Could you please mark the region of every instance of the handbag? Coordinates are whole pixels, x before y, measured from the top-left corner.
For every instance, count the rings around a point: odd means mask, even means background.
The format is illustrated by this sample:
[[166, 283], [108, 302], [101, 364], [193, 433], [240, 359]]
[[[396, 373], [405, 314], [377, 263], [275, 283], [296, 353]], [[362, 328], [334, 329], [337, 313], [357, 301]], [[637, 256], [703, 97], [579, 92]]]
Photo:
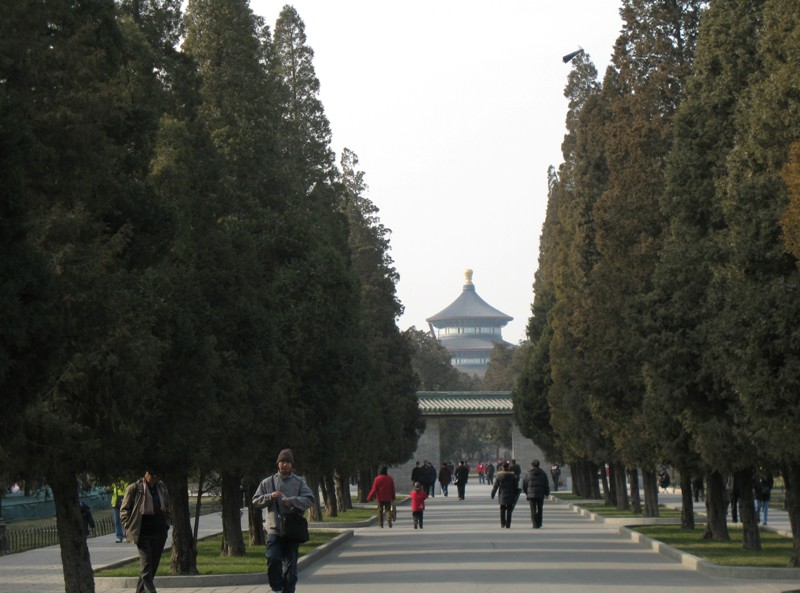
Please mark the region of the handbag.
[[[293, 512], [282, 513], [276, 509], [277, 521], [277, 529], [280, 536], [285, 540], [296, 543], [304, 543], [308, 541], [310, 537], [308, 529], [308, 523], [306, 519], [302, 514], [292, 513]], [[275, 490], [274, 476], [273, 478], [273, 490]]]
[[281, 537], [289, 541], [299, 543], [306, 543], [309, 539], [308, 522], [304, 516], [294, 513], [279, 514], [280, 519], [279, 528]]

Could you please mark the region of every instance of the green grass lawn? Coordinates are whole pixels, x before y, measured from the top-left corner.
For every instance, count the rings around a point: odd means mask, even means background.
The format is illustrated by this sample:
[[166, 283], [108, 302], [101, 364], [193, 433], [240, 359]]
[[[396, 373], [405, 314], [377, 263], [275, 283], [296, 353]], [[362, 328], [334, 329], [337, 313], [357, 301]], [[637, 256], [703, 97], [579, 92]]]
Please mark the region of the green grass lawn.
[[764, 530], [760, 530], [762, 552], [747, 551], [742, 549], [743, 536], [741, 526], [729, 526], [730, 542], [719, 542], [701, 539], [705, 528], [701, 523], [695, 530], [684, 530], [678, 525], [637, 526], [635, 530], [649, 537], [716, 564], [726, 566], [770, 567], [787, 567], [792, 553], [792, 539]]
[[370, 502], [368, 507], [357, 506], [343, 513], [339, 513], [337, 517], [325, 517], [322, 522], [334, 524], [335, 523], [341, 523], [354, 522], [366, 520], [376, 515], [377, 513], [376, 506]]
[[[220, 553], [222, 538], [222, 534], [198, 541], [197, 567], [201, 575], [258, 573], [266, 571], [265, 545], [246, 545], [246, 555], [241, 557], [221, 557]], [[310, 535], [310, 540], [300, 546], [300, 556], [307, 554], [314, 549], [336, 537], [340, 533], [335, 531], [311, 530]], [[138, 560], [117, 568], [98, 571], [96, 575], [102, 577], [136, 577], [139, 573]], [[170, 552], [166, 551], [162, 557], [157, 576], [170, 576]], [[247, 532], [242, 533], [247, 542], [249, 537]]]
[[[635, 514], [629, 509], [620, 510], [615, 506], [608, 506], [601, 503], [587, 503], [579, 505], [584, 509], [602, 516], [609, 518], [632, 517], [643, 517], [642, 513]], [[680, 518], [681, 514], [680, 510], [667, 507], [663, 505], [659, 505], [659, 517], [674, 518]]]

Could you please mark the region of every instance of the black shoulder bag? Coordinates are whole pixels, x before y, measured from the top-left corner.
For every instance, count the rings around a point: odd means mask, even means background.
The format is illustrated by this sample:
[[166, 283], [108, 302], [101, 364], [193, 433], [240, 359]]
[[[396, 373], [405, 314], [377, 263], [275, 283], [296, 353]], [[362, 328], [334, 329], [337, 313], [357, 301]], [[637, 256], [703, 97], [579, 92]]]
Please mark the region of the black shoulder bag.
[[[277, 523], [277, 528], [280, 536], [288, 541], [300, 544], [306, 542], [310, 539], [308, 528], [308, 523], [303, 514], [298, 514], [292, 510], [285, 513], [281, 512], [279, 500], [276, 499], [272, 502], [276, 505]], [[274, 477], [272, 475], [273, 491], [276, 491]]]

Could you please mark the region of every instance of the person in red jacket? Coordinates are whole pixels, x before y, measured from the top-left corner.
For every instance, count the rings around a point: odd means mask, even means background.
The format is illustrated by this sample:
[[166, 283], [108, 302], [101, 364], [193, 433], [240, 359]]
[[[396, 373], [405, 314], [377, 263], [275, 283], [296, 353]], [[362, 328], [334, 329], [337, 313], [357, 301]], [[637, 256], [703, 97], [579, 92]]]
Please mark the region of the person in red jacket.
[[384, 524], [384, 514], [388, 519], [388, 525], [391, 529], [393, 522], [391, 508], [393, 502], [396, 497], [395, 485], [392, 477], [388, 475], [388, 467], [385, 465], [380, 468], [379, 474], [375, 479], [372, 487], [367, 497], [368, 502], [377, 499], [378, 505], [378, 511], [380, 527], [383, 528]]
[[424, 490], [420, 482], [416, 482], [413, 489], [410, 494], [412, 513], [414, 525], [414, 529], [423, 529], [423, 512], [425, 508], [425, 500], [428, 496]]

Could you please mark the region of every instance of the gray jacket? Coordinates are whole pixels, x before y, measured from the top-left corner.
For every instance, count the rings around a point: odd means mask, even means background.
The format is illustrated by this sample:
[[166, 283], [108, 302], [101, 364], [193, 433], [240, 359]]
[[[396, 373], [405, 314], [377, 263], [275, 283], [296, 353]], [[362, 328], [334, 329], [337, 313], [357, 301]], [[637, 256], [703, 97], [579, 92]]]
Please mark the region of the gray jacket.
[[[125, 528], [127, 541], [131, 543], [138, 543], [139, 535], [141, 530], [142, 518], [142, 513], [144, 502], [143, 490], [145, 482], [144, 477], [127, 486], [120, 508], [120, 521]], [[164, 483], [157, 480], [156, 485], [165, 515], [167, 527], [169, 528], [171, 524], [171, 508], [168, 491]]]
[[[279, 472], [262, 481], [252, 498], [253, 505], [257, 508], [267, 508], [264, 520], [264, 527], [268, 532], [277, 533], [277, 515], [278, 511], [283, 513], [290, 512], [302, 514], [314, 504], [315, 500], [312, 492], [303, 477], [292, 472], [284, 481]], [[283, 496], [277, 500], [272, 499], [271, 494], [276, 491], [280, 491]], [[285, 499], [289, 501], [290, 505], [284, 504]]]

